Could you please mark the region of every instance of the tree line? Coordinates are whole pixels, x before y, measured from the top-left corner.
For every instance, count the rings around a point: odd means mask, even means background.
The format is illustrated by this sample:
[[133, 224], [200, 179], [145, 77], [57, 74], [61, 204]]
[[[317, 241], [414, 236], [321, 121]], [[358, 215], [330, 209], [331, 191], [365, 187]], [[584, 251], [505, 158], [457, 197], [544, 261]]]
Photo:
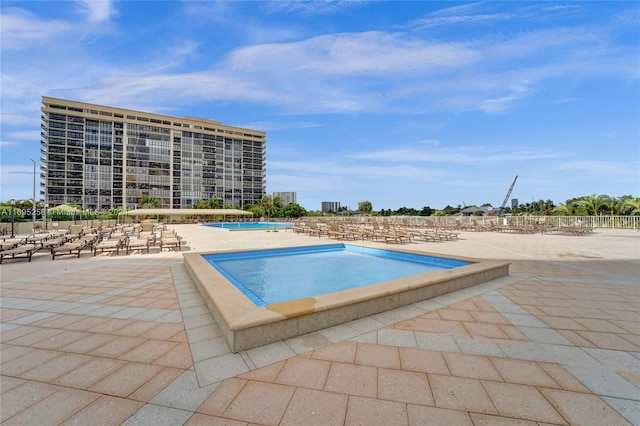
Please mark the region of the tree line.
[[[370, 201], [359, 201], [357, 211], [348, 211], [345, 207], [336, 212], [309, 211], [295, 203], [285, 205], [279, 197], [265, 195], [254, 203], [242, 207], [229, 205], [216, 197], [194, 203], [187, 207], [198, 209], [217, 209], [234, 208], [252, 212], [255, 217], [276, 218], [298, 218], [308, 216], [336, 215], [407, 216], [449, 216], [459, 213], [465, 208], [474, 206], [447, 206], [441, 209], [434, 209], [428, 206], [418, 209], [407, 207], [401, 207], [396, 210], [386, 209], [375, 211]], [[516, 208], [505, 207], [504, 213], [514, 215], [559, 216], [634, 215], [640, 215], [640, 198], [629, 195], [618, 197], [592, 194], [592, 195], [573, 198], [557, 205], [551, 200], [540, 200], [521, 204]], [[82, 211], [79, 205], [69, 205], [79, 210], [79, 219], [107, 219], [116, 218], [122, 209], [118, 208], [99, 214], [95, 212]], [[13, 220], [18, 221], [28, 220], [23, 211], [32, 207], [31, 201], [20, 200], [13, 207]], [[145, 193], [138, 201], [139, 208], [158, 208], [162, 205], [157, 198]], [[8, 202], [0, 203], [0, 222], [10, 222], [12, 218], [12, 205]], [[52, 220], [65, 220], [65, 218], [54, 216], [62, 213], [47, 212], [47, 219]], [[491, 204], [487, 203], [480, 206], [490, 208]], [[483, 215], [484, 211], [478, 211], [476, 215]]]

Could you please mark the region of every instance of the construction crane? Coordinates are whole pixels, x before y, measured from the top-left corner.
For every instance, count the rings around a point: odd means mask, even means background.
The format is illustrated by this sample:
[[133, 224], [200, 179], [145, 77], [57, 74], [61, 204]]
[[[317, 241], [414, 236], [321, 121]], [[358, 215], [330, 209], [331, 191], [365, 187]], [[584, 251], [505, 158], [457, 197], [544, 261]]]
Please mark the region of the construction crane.
[[498, 213], [498, 217], [502, 217], [503, 216], [503, 212], [506, 205], [517, 180], [518, 176], [516, 175], [510, 187], [502, 204], [500, 208]]

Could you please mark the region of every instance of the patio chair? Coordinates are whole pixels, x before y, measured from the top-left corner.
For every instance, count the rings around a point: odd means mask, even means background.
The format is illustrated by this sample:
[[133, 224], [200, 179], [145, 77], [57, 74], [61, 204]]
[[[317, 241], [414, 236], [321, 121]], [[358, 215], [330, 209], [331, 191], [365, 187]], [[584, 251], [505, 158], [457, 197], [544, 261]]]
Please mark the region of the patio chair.
[[181, 239], [175, 232], [171, 231], [162, 231], [160, 241], [160, 248], [161, 252], [164, 248], [177, 248], [179, 252], [181, 249]]
[[140, 237], [138, 238], [128, 238], [126, 245], [126, 253], [129, 254], [133, 251], [138, 250], [142, 251], [145, 250], [149, 254], [151, 244], [149, 239]]
[[22, 256], [27, 258], [30, 263], [31, 261], [32, 255], [42, 248], [42, 244], [24, 244], [9, 250], [5, 250], [0, 252], [0, 264], [2, 264], [3, 258], [6, 256], [11, 256], [12, 259], [18, 257]]
[[73, 254], [80, 258], [81, 253], [83, 249], [87, 248], [87, 242], [82, 240], [77, 240], [79, 241], [67, 242], [57, 247], [52, 248], [51, 252], [52, 254], [52, 260], [55, 260], [56, 256], [70, 255]]
[[115, 251], [118, 255], [121, 248], [125, 248], [127, 239], [127, 237], [123, 236], [117, 236], [105, 240], [101, 240], [97, 242], [93, 245], [93, 252], [96, 257], [98, 250], [102, 253], [106, 251]]

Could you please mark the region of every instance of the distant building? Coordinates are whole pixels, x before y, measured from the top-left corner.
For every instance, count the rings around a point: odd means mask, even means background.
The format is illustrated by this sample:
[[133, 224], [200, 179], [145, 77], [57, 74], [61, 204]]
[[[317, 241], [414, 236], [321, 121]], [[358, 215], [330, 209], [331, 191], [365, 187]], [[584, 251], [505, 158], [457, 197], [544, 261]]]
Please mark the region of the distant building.
[[275, 197], [279, 197], [282, 202], [283, 205], [293, 204], [297, 204], [297, 199], [296, 192], [273, 192], [272, 195], [275, 199]]
[[199, 201], [215, 197], [230, 205], [241, 206], [254, 203], [266, 194], [266, 134], [260, 131], [228, 126], [214, 120], [186, 117], [182, 118], [53, 98], [42, 97], [41, 161], [45, 204], [50, 207], [67, 203], [78, 204], [84, 209], [107, 210], [119, 207], [136, 208], [141, 197], [147, 195], [156, 198], [162, 208], [184, 208]]
[[513, 198], [511, 201], [511, 205], [512, 209], [514, 209], [518, 208], [519, 204], [518, 205], [518, 200], [517, 198]]
[[340, 210], [341, 206], [340, 202], [334, 201], [323, 201], [321, 204], [321, 210], [323, 213], [332, 212], [337, 212]]

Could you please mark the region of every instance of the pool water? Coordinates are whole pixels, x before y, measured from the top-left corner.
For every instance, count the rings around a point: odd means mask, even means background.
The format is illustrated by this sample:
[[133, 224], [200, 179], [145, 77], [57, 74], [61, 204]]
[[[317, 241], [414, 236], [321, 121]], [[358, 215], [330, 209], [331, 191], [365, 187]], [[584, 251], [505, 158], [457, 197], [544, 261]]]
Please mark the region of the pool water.
[[223, 275], [258, 306], [262, 306], [370, 285], [422, 273], [454, 268], [470, 264], [464, 261], [407, 253], [340, 244], [318, 246], [203, 255], [204, 259]]
[[206, 224], [206, 226], [234, 230], [259, 230], [280, 229], [292, 227], [293, 225], [292, 223], [270, 222], [222, 222], [220, 223], [214, 223]]

